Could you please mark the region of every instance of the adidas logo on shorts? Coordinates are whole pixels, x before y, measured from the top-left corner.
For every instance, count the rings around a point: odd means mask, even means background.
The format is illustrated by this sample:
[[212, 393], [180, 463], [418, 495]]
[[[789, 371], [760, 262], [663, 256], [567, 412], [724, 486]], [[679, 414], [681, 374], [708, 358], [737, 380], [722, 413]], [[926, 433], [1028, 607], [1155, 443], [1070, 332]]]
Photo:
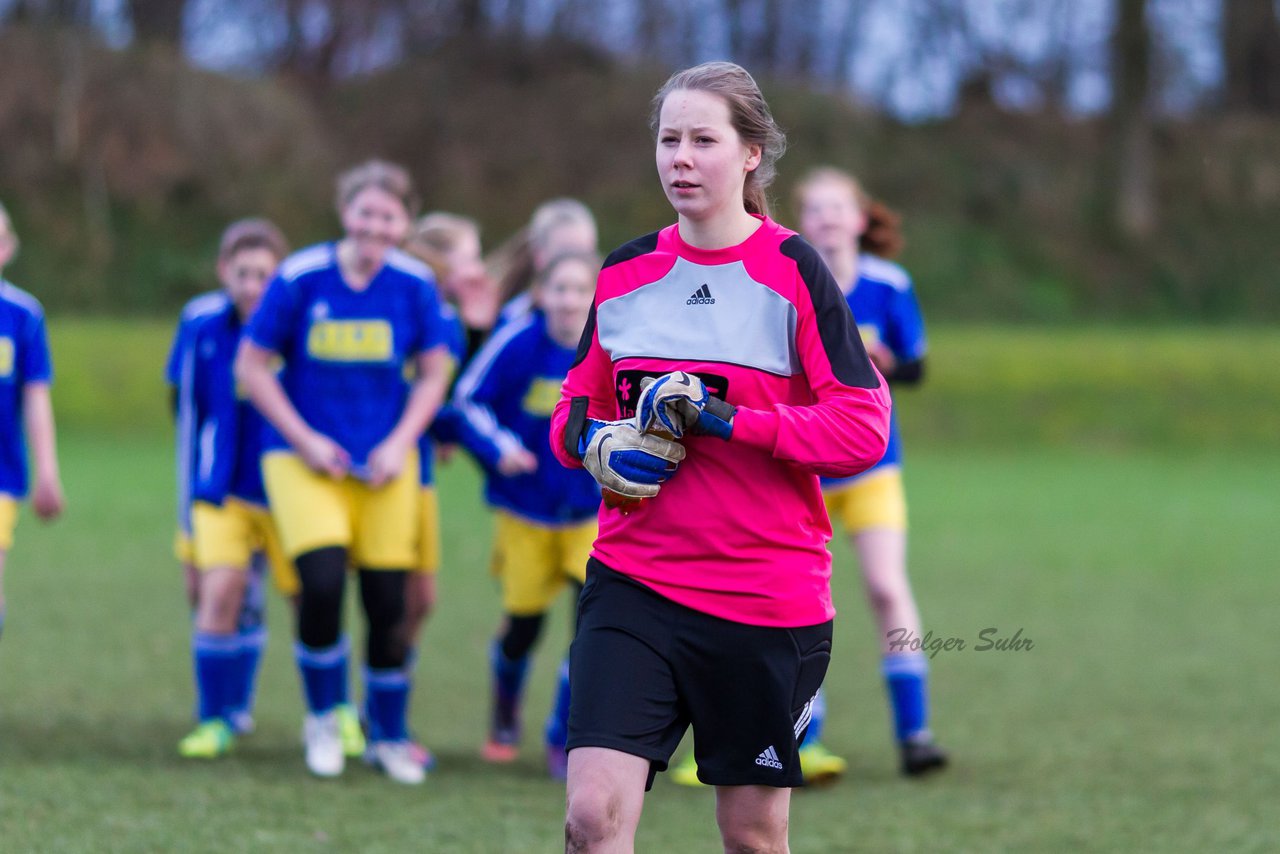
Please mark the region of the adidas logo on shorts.
[[773, 745], [771, 745], [757, 756], [754, 763], [760, 766], [772, 768], [776, 770], [782, 770], [783, 766]]
[[712, 296], [707, 284], [703, 284], [700, 288], [691, 295], [686, 301], [686, 305], [708, 305], [715, 304], [716, 300]]

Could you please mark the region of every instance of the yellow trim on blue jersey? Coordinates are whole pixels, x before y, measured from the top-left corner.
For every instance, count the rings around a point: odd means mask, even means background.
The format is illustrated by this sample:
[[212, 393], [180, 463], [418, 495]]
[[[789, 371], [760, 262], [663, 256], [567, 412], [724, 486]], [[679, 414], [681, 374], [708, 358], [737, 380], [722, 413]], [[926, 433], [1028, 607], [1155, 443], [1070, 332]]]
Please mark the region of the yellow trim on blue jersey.
[[194, 502], [192, 509], [192, 562], [201, 572], [222, 568], [247, 570], [254, 554], [260, 551], [266, 554], [274, 583], [282, 595], [293, 596], [301, 590], [296, 570], [282, 549], [276, 527], [269, 511], [265, 508], [229, 497], [221, 506], [201, 501]]
[[544, 613], [549, 609], [567, 580], [574, 579], [580, 584], [585, 582], [586, 565], [597, 535], [596, 519], [564, 527], [551, 527], [534, 523], [508, 512], [496, 510], [495, 538], [492, 571], [501, 583], [503, 608], [506, 613], [523, 616]]
[[16, 527], [18, 502], [12, 496], [0, 494], [0, 552], [8, 551], [13, 546], [13, 535]]
[[15, 361], [15, 349], [13, 339], [7, 336], [0, 337], [0, 377], [7, 378], [13, 374]]
[[348, 549], [351, 563], [357, 567], [371, 569], [410, 570], [419, 563], [420, 493], [417, 451], [411, 451], [399, 476], [388, 485], [375, 489], [352, 477], [336, 480], [312, 471], [296, 454], [288, 451], [272, 451], [264, 455], [262, 462], [263, 474], [270, 505], [285, 552], [291, 559], [319, 548], [338, 546]]
[[904, 488], [900, 468], [894, 466], [876, 470], [823, 492], [829, 516], [840, 521], [849, 535], [872, 529], [887, 529], [901, 531], [907, 530], [907, 511]]

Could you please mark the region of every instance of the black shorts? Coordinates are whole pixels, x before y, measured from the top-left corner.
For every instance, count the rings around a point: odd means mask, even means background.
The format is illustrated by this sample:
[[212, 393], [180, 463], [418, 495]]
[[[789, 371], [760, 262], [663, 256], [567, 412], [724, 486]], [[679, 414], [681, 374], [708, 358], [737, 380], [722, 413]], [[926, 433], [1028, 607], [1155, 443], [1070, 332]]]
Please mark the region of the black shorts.
[[580, 600], [577, 633], [571, 648], [571, 705], [567, 749], [589, 746], [610, 748], [650, 760], [647, 789], [666, 766], [688, 727], [692, 725], [700, 780], [711, 785], [760, 785], [792, 788], [803, 784], [797, 748], [809, 723], [812, 702], [826, 674], [831, 650], [832, 622], [796, 628], [761, 627], [722, 619], [680, 605], [591, 558]]

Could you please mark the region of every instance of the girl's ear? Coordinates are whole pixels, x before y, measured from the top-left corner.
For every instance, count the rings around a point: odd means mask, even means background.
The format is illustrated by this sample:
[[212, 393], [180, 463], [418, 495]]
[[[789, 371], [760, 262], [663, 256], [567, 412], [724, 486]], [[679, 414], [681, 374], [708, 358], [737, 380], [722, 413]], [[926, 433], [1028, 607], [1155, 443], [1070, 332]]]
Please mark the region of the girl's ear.
[[759, 166], [762, 158], [762, 147], [757, 144], [748, 145], [749, 154], [744, 165], [744, 172], [752, 172]]

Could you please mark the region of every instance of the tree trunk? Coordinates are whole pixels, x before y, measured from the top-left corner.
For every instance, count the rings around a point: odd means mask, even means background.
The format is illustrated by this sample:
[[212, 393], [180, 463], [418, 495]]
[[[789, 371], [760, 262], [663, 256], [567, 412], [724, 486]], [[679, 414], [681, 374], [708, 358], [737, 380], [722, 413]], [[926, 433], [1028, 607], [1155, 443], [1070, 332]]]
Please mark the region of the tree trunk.
[[1105, 155], [1111, 166], [1102, 171], [1113, 195], [1110, 207], [1119, 232], [1132, 239], [1145, 239], [1155, 230], [1154, 176], [1150, 105], [1151, 36], [1146, 15], [1146, 0], [1119, 0], [1116, 28], [1112, 37], [1112, 81], [1113, 95], [1112, 114]]
[[184, 27], [186, 7], [186, 0], [129, 0], [128, 5], [136, 39], [141, 42], [152, 42], [165, 44], [180, 49], [184, 41]]
[[1225, 69], [1224, 103], [1228, 109], [1280, 113], [1280, 23], [1273, 0], [1223, 0], [1222, 7], [1223, 56]]

